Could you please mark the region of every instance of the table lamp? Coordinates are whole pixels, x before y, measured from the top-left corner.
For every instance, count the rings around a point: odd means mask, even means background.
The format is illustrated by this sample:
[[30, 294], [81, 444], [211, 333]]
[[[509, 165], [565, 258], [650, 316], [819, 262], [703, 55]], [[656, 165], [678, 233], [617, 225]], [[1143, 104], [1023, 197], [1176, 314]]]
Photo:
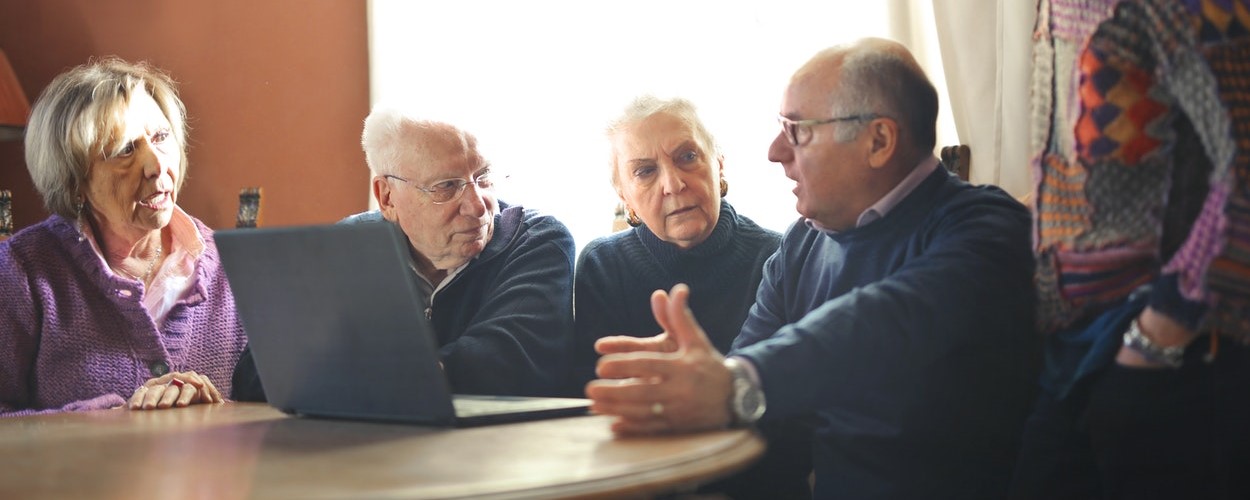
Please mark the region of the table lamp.
[[0, 48], [0, 141], [7, 141], [22, 140], [30, 111], [29, 103], [13, 70], [4, 52]]

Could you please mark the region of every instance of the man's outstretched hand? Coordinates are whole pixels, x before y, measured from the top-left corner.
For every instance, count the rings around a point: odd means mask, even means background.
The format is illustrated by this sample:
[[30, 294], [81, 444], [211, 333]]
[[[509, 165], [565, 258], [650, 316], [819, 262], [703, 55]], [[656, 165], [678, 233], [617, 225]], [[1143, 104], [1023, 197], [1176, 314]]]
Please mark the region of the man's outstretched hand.
[[607, 337], [596, 342], [596, 350], [602, 354], [597, 366], [598, 379], [587, 384], [586, 394], [592, 401], [592, 410], [597, 413], [618, 416], [611, 429], [618, 434], [648, 434], [704, 430], [725, 427], [730, 421], [731, 374], [724, 364], [724, 358], [711, 343], [688, 307], [689, 287], [678, 283], [669, 294], [657, 289], [651, 297], [653, 314], [664, 332], [654, 337], [641, 339], [629, 337]]

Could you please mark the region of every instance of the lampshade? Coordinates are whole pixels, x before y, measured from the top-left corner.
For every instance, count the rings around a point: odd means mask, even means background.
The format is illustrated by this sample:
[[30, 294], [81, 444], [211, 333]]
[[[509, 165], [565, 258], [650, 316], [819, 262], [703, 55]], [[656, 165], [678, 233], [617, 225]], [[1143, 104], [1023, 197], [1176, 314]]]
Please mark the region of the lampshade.
[[21, 140], [27, 122], [30, 111], [29, 103], [13, 70], [4, 52], [0, 48], [0, 141]]

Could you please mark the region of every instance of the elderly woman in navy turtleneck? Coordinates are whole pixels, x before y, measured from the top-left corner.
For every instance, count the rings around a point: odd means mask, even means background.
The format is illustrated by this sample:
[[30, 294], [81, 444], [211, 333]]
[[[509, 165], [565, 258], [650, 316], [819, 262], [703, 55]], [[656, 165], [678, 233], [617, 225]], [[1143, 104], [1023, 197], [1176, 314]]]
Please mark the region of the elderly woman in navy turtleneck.
[[575, 336], [573, 391], [579, 394], [585, 383], [593, 379], [598, 355], [594, 349], [595, 340], [608, 335], [652, 336], [662, 330], [651, 315], [650, 296], [653, 291], [686, 282], [694, 291], [691, 306], [698, 317], [714, 318], [705, 327], [712, 342], [723, 352], [728, 351], [755, 299], [764, 261], [779, 247], [779, 234], [762, 228], [739, 214], [723, 198], [729, 188], [724, 176], [723, 160], [713, 139], [697, 115], [694, 105], [685, 99], [659, 99], [650, 95], [635, 99], [606, 130], [611, 147], [611, 182], [626, 208], [632, 229], [594, 240], [580, 254], [575, 281]]
[[[739, 214], [723, 198], [729, 189], [717, 145], [688, 100], [644, 96], [634, 100], [608, 128], [607, 136], [611, 146], [611, 182], [626, 208], [631, 229], [592, 241], [581, 252], [575, 275], [575, 339], [570, 394], [580, 395], [586, 383], [595, 378], [596, 340], [617, 334], [648, 338], [662, 331], [651, 312], [650, 295], [657, 289], [667, 290], [679, 282], [692, 288], [690, 307], [698, 318], [709, 318], [703, 325], [711, 341], [722, 352], [728, 351], [754, 302], [764, 262], [779, 246], [780, 236]], [[770, 454], [750, 470], [704, 487], [701, 492], [746, 497], [764, 495], [790, 498], [807, 496], [806, 476], [811, 456], [806, 456], [806, 429], [797, 423], [788, 429], [762, 429], [770, 442]]]

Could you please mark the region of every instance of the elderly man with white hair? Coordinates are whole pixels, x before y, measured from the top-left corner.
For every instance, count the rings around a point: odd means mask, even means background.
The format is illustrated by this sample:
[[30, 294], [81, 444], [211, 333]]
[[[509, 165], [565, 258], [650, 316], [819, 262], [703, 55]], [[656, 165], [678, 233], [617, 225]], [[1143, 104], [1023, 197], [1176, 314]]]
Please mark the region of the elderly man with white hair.
[[[555, 218], [496, 199], [492, 166], [477, 150], [476, 137], [452, 125], [414, 117], [394, 108], [376, 108], [365, 121], [362, 142], [372, 176], [372, 189], [381, 209], [345, 218], [344, 223], [393, 223], [401, 228], [409, 240], [412, 273], [425, 302], [418, 305], [432, 321], [441, 349], [441, 361], [455, 393], [539, 396], [559, 394], [573, 331], [572, 299], [574, 244], [568, 229]], [[244, 356], [235, 380], [252, 390], [236, 389], [236, 399], [251, 400], [264, 399], [249, 356]]]

